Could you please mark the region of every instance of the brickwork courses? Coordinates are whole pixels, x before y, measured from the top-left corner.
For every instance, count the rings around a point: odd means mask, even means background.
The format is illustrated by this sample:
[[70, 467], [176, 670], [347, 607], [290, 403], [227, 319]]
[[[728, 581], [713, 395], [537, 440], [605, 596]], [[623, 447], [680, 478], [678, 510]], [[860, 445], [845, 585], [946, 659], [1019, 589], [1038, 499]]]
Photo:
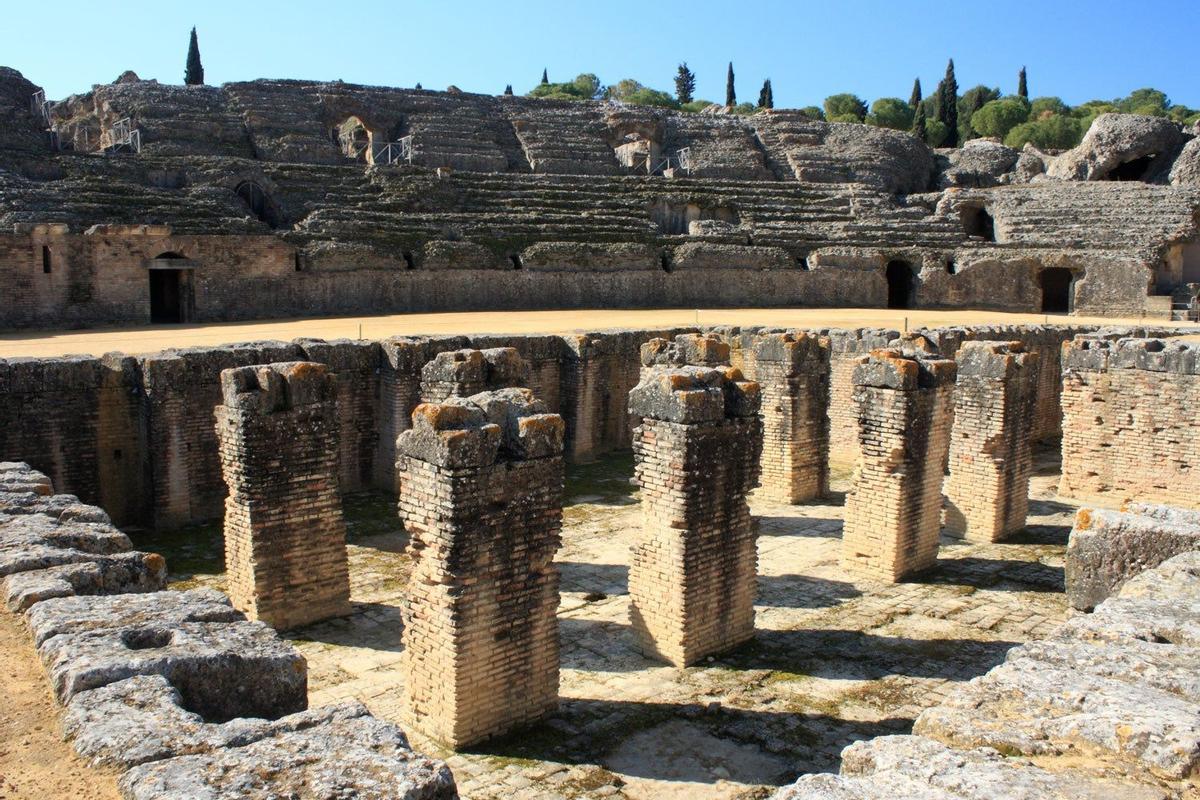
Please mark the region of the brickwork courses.
[[417, 406], [412, 427], [398, 437], [399, 510], [411, 538], [408, 548], [413, 564], [408, 593], [403, 601], [403, 715], [410, 729], [452, 748], [460, 748], [532, 722], [555, 710], [558, 702], [559, 658], [558, 626], [559, 574], [553, 558], [561, 542], [564, 467], [562, 455], [563, 425], [560, 415], [548, 414], [528, 389], [511, 388]]
[[632, 623], [642, 652], [682, 667], [753, 638], [757, 558], [757, 529], [750, 512], [746, 494], [757, 485], [762, 444], [759, 387], [732, 368], [654, 368], [630, 394], [630, 412], [643, 418], [634, 435], [635, 480], [641, 491], [643, 529], [632, 550], [629, 578]]
[[1061, 495], [1114, 508], [1129, 500], [1176, 505], [1191, 508], [1200, 507], [1200, 478], [1195, 467], [1200, 461], [1200, 446], [1194, 434], [1200, 422], [1200, 343], [1156, 339], [1107, 339], [1081, 336], [1063, 348], [1063, 422]]
[[766, 334], [758, 338], [752, 351], [758, 381], [761, 387], [764, 430], [760, 495], [786, 503], [798, 503], [826, 496], [829, 489], [829, 420], [827, 409], [830, 384], [830, 358], [828, 338], [802, 332]]
[[967, 342], [958, 350], [954, 416], [950, 449], [950, 472], [946, 484], [945, 532], [953, 537], [982, 542], [997, 542], [1023, 529], [1027, 513], [1029, 481], [1032, 467], [1032, 443], [1037, 393], [1038, 355], [1024, 352], [1021, 343]]
[[846, 497], [842, 563], [848, 570], [865, 577], [894, 583], [933, 566], [937, 561], [942, 504], [942, 479], [947, 464], [953, 413], [953, 400], [956, 366], [953, 361], [931, 357], [915, 350], [881, 349], [859, 358], [853, 374], [854, 396], [859, 422], [859, 450], [852, 486]]
[[224, 403], [215, 409], [222, 472], [230, 490], [225, 505], [225, 544], [230, 596], [236, 608], [275, 627], [289, 628], [349, 613], [349, 582], [344, 523], [338, 483], [338, 422], [335, 410], [336, 382], [324, 365], [306, 361], [227, 369], [220, 373]]

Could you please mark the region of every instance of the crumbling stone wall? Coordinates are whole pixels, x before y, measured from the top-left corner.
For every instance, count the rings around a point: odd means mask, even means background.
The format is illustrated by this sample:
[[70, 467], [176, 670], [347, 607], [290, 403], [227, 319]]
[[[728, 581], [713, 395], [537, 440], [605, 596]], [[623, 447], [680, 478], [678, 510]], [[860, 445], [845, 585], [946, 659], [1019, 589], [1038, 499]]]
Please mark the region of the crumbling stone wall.
[[762, 440], [759, 384], [745, 381], [737, 370], [694, 367], [653, 369], [629, 395], [630, 412], [642, 418], [634, 437], [635, 479], [642, 492], [643, 529], [632, 549], [629, 577], [632, 622], [642, 652], [677, 666], [686, 666], [752, 638], [757, 565], [756, 530], [745, 496], [758, 482]]
[[338, 475], [338, 420], [336, 414], [337, 382], [324, 365], [311, 362], [291, 362], [223, 370], [221, 376], [224, 403], [215, 409], [222, 473], [230, 491], [225, 501], [225, 544], [229, 594], [236, 608], [277, 628], [290, 628], [349, 613], [349, 574]]
[[764, 428], [760, 494], [783, 503], [798, 503], [826, 496], [829, 488], [829, 417], [827, 411], [830, 375], [829, 339], [813, 334], [799, 332], [761, 335], [752, 349], [753, 359], [762, 394], [761, 412]]
[[527, 389], [513, 388], [419, 405], [412, 415], [412, 427], [399, 436], [397, 469], [400, 487], [400, 515], [411, 538], [408, 552], [415, 561], [403, 610], [404, 715], [409, 727], [457, 749], [535, 720], [557, 708], [559, 659], [558, 629], [559, 573], [552, 559], [560, 544], [563, 497], [562, 418], [548, 413]]
[[644, 379], [657, 367], [703, 366], [716, 368], [730, 365], [730, 346], [718, 333], [678, 333], [673, 340], [662, 338], [652, 339], [641, 346], [639, 355], [641, 364], [640, 379]]
[[859, 449], [852, 486], [846, 498], [843, 534], [842, 563], [849, 570], [864, 577], [894, 582], [934, 566], [937, 556], [942, 505], [942, 482], [948, 456], [953, 415], [955, 363], [913, 350], [880, 349], [859, 358], [852, 377], [859, 423], [858, 438]]
[[950, 472], [945, 488], [946, 500], [945, 527], [947, 534], [970, 541], [997, 542], [1024, 528], [1027, 511], [1029, 481], [1032, 470], [1031, 438], [1036, 398], [1037, 355], [1024, 352], [1021, 343], [967, 342], [959, 348], [956, 360], [958, 367], [949, 460]]
[[483, 350], [469, 349], [442, 352], [421, 368], [421, 398], [423, 402], [438, 403], [452, 396], [467, 397], [492, 389], [524, 387], [529, 382], [530, 370], [515, 348], [503, 347]]
[[1200, 397], [1200, 344], [1160, 339], [1122, 339], [1115, 341], [1080, 336], [1063, 349], [1063, 420], [1061, 495], [1113, 507], [1127, 500], [1177, 505], [1190, 508], [1200, 507], [1200, 479], [1194, 466], [1200, 462], [1200, 446], [1195, 435]]

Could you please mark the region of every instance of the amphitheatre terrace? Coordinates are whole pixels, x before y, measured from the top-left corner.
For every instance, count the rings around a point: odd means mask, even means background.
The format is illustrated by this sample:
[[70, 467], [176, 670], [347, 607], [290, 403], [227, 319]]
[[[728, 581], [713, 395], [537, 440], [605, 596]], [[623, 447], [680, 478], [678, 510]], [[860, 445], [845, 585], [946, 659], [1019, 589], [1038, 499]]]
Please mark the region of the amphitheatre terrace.
[[1056, 154], [980, 140], [938, 151], [906, 133], [770, 110], [746, 117], [619, 105], [279, 80], [178, 88], [131, 75], [55, 103], [16, 70], [0, 68], [0, 586], [8, 611], [0, 615], [0, 797], [165, 798], [557, 798], [847, 800], [882, 798], [1194, 798], [1200, 796], [1200, 343], [1200, 135], [1166, 118], [1105, 113], [1076, 148]]

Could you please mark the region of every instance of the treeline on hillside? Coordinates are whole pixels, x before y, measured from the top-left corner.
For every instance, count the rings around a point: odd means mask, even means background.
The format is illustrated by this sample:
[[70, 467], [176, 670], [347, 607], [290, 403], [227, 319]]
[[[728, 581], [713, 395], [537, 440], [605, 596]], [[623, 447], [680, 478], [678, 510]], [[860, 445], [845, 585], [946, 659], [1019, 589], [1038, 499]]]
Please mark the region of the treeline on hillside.
[[[934, 93], [924, 98], [918, 78], [908, 100], [884, 96], [869, 104], [853, 93], [840, 93], [826, 97], [822, 105], [798, 109], [814, 120], [859, 123], [912, 132], [934, 147], [955, 146], [975, 137], [994, 137], [1017, 149], [1028, 142], [1042, 149], [1064, 149], [1076, 146], [1097, 115], [1112, 112], [1164, 116], [1185, 124], [1200, 123], [1200, 110], [1173, 104], [1163, 92], [1148, 87], [1111, 100], [1092, 100], [1073, 107], [1054, 96], [1029, 97], [1026, 69], [1019, 70], [1016, 93], [1005, 95], [1000, 88], [977, 85], [959, 94], [952, 61]], [[585, 73], [566, 83], [552, 83], [544, 70], [541, 83], [529, 92], [528, 97], [568, 100], [613, 100], [628, 104], [660, 107], [695, 113], [715, 103], [694, 97], [695, 75], [685, 63], [678, 66], [674, 93], [655, 89], [630, 78], [605, 86], [595, 74]], [[772, 80], [765, 79], [757, 103], [737, 103], [733, 64], [728, 65], [725, 104], [730, 113], [746, 115], [774, 107]]]

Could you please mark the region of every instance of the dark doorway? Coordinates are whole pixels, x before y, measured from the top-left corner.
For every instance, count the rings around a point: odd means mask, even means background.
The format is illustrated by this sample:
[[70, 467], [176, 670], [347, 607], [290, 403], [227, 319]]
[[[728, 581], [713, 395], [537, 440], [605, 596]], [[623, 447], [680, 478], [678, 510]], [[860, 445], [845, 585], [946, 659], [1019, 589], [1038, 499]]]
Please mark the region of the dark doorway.
[[180, 271], [168, 269], [149, 270], [151, 315], [151, 323], [155, 324], [172, 323], [178, 323], [182, 321], [182, 309], [180, 301]]
[[281, 227], [283, 223], [282, 217], [275, 203], [260, 185], [251, 181], [245, 181], [237, 186], [235, 192], [255, 217], [273, 229]]
[[988, 242], [995, 242], [995, 232], [994, 219], [983, 207], [964, 210], [963, 219], [965, 231], [968, 236], [978, 237]]
[[1047, 268], [1040, 273], [1039, 280], [1041, 285], [1042, 295], [1041, 310], [1046, 313], [1066, 313], [1070, 311], [1073, 276], [1070, 270], [1063, 268]]
[[1105, 176], [1105, 180], [1118, 181], [1141, 181], [1145, 179], [1154, 163], [1154, 155], [1149, 155], [1122, 163], [1115, 167]]
[[913, 275], [911, 267], [907, 262], [897, 260], [889, 262], [886, 268], [886, 276], [888, 287], [887, 308], [894, 309], [906, 309], [910, 307], [913, 285]]

